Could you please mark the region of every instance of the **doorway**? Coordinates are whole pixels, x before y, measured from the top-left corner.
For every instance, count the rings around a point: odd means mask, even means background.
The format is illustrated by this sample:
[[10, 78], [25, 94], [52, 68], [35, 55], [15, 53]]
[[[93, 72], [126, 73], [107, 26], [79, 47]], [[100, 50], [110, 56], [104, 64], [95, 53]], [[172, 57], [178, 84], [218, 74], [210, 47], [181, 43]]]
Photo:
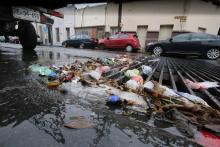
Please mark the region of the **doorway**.
[[173, 25], [161, 25], [160, 28], [159, 36], [159, 40], [165, 40], [171, 37], [173, 29]]
[[146, 44], [146, 39], [148, 26], [146, 25], [144, 26], [137, 26], [137, 33], [140, 44], [141, 45], [141, 49], [144, 49]]

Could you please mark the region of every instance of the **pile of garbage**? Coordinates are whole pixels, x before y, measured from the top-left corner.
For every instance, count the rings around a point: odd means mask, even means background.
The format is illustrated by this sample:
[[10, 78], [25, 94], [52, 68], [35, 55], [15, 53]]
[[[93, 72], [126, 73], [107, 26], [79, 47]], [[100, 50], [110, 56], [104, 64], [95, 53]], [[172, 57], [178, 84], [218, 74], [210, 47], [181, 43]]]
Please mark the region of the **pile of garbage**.
[[[104, 85], [106, 86], [105, 90], [108, 95], [107, 104], [113, 105], [120, 105], [123, 107], [129, 108], [136, 111], [148, 114], [154, 114], [154, 117], [166, 120], [176, 125], [185, 136], [189, 137], [193, 137], [194, 135], [192, 126], [210, 131], [217, 136], [220, 136], [220, 112], [210, 106], [200, 97], [186, 93], [176, 91], [160, 84], [156, 81], [152, 80], [147, 80], [149, 76], [152, 76], [153, 70], [151, 66], [147, 66], [146, 63], [153, 64], [161, 61], [158, 59], [152, 59], [145, 57], [135, 59], [131, 59], [126, 56], [118, 56], [114, 58], [103, 58], [93, 59], [83, 62], [77, 60], [71, 64], [59, 66], [51, 65], [50, 67], [39, 65], [33, 65], [29, 66], [30, 70], [44, 77], [44, 82], [48, 88], [57, 88], [64, 83], [68, 82], [71, 83], [81, 83], [85, 86], [94, 86], [94, 85], [102, 87]], [[187, 80], [184, 82], [194, 89], [203, 89], [213, 87], [219, 87], [218, 83], [211, 82], [195, 83], [191, 81]]]

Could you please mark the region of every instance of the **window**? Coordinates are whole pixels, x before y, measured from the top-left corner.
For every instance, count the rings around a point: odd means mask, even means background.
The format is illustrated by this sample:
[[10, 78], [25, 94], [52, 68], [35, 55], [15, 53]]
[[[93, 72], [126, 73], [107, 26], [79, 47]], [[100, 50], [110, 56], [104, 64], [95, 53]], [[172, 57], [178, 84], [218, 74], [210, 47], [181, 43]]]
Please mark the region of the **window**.
[[206, 28], [200, 27], [198, 27], [198, 32], [204, 33], [205, 31], [206, 33]]
[[76, 37], [77, 36], [73, 35], [69, 38], [71, 39], [75, 39]]
[[56, 41], [59, 42], [60, 42], [59, 29], [60, 28], [56, 28]]
[[174, 37], [173, 36], [173, 41], [186, 41], [190, 39], [191, 35], [192, 34], [187, 34], [189, 33], [185, 34], [178, 35]]
[[123, 39], [124, 39], [128, 38], [128, 34], [120, 34], [119, 37]]
[[110, 36], [110, 39], [117, 39], [118, 38], [118, 34], [117, 34]]
[[91, 38], [87, 35], [78, 35], [77, 34], [76, 39], [88, 39]]
[[191, 40], [195, 40], [193, 41], [198, 40], [206, 40], [215, 39], [217, 38], [213, 35], [200, 33], [194, 33], [196, 34], [192, 34], [192, 36]]
[[66, 38], [69, 39], [70, 37], [70, 28], [68, 26], [66, 29]]
[[118, 33], [118, 27], [110, 27], [110, 32], [112, 35], [116, 33], [117, 31]]

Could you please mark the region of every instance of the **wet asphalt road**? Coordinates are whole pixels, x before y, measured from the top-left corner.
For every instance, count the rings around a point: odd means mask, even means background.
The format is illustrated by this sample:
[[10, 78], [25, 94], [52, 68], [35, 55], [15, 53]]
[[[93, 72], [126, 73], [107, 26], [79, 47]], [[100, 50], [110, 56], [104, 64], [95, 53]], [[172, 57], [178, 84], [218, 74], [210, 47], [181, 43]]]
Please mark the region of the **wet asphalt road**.
[[[36, 52], [30, 53], [23, 52], [19, 45], [2, 44], [0, 48], [0, 135], [0, 146], [3, 147], [61, 147], [65, 146], [70, 147], [91, 147], [95, 146], [100, 147], [116, 147], [127, 146], [131, 147], [162, 146], [196, 146], [196, 144], [185, 138], [173, 127], [158, 123], [153, 123], [152, 119], [142, 115], [131, 115], [133, 116], [122, 115], [123, 112], [120, 108], [114, 109], [107, 107], [103, 101], [94, 101], [89, 97], [75, 97], [68, 93], [64, 95], [55, 90], [48, 90], [40, 81], [39, 77], [25, 70], [30, 64], [37, 63], [44, 65], [52, 65], [50, 64], [60, 65], [73, 62], [75, 59], [85, 60], [89, 57], [95, 58], [98, 57], [113, 57], [117, 54], [126, 54], [123, 52], [118, 52], [94, 50], [82, 49], [65, 49], [61, 47], [55, 47], [37, 46]], [[97, 125], [93, 128], [83, 129], [70, 129], [63, 127], [63, 124], [69, 121], [72, 116], [84, 116]], [[141, 55], [134, 53], [125, 53], [131, 56]], [[208, 61], [218, 66], [218, 61]]]

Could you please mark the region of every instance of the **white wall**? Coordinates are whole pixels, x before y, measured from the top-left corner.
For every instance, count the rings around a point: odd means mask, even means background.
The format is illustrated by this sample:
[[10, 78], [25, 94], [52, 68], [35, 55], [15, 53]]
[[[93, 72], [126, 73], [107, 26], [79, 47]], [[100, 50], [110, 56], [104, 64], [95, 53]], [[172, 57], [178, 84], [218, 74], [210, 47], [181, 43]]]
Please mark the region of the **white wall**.
[[195, 1], [191, 1], [190, 6], [189, 12], [187, 16], [187, 20], [186, 29], [192, 31], [198, 32], [198, 27], [202, 27], [207, 29], [206, 32], [209, 33], [214, 34], [216, 35], [220, 26], [220, 8], [216, 6], [209, 2], [209, 3], [203, 1], [193, 0]]
[[74, 27], [79, 27], [96, 26], [101, 26], [105, 25], [105, 6], [107, 5], [102, 5], [98, 6], [92, 7], [81, 8], [83, 9], [78, 9], [76, 12], [76, 26]]
[[122, 21], [123, 27], [122, 25], [122, 30], [131, 31], [136, 31], [137, 29], [137, 25], [146, 25], [148, 26], [148, 30], [155, 31], [159, 31], [160, 29], [160, 25], [167, 25], [174, 24], [174, 30], [180, 30], [180, 25], [178, 20], [174, 19], [175, 15], [176, 16], [182, 15], [183, 11], [183, 0], [174, 1], [172, 0], [165, 0], [167, 1], [161, 0], [155, 0], [153, 1], [147, 1], [131, 2], [123, 3], [122, 8]]
[[[55, 10], [63, 14], [64, 15], [64, 19], [63, 19], [56, 17], [52, 17], [53, 20], [54, 18], [54, 23], [52, 28], [53, 32], [53, 44], [56, 45], [61, 45], [62, 42], [67, 39], [66, 30], [67, 27], [71, 28], [70, 29], [70, 36], [74, 35], [75, 34], [74, 27], [74, 22], [75, 16], [74, 12], [75, 7], [74, 6], [68, 7], [67, 7]], [[57, 42], [56, 37], [56, 28], [59, 28], [60, 38], [60, 42]]]
[[[208, 3], [201, 0], [151, 0], [147, 1], [137, 1], [127, 2], [123, 3], [122, 8], [122, 31], [137, 31], [137, 25], [148, 25], [148, 31], [160, 31], [160, 25], [173, 25], [173, 31], [198, 31], [198, 27], [202, 27], [207, 28], [207, 33], [215, 34], [218, 32], [220, 21], [220, 8], [218, 8], [210, 2]], [[97, 6], [93, 7], [89, 7], [82, 9], [77, 10], [76, 17], [76, 27], [87, 26], [95, 26], [106, 25], [106, 31], [110, 32], [110, 27], [117, 26], [118, 16], [118, 4], [112, 3], [107, 4], [107, 10], [105, 14], [105, 9], [106, 5]], [[180, 22], [180, 20], [173, 18], [176, 16], [187, 16], [186, 22]], [[82, 15], [84, 9], [84, 18], [82, 22]]]

